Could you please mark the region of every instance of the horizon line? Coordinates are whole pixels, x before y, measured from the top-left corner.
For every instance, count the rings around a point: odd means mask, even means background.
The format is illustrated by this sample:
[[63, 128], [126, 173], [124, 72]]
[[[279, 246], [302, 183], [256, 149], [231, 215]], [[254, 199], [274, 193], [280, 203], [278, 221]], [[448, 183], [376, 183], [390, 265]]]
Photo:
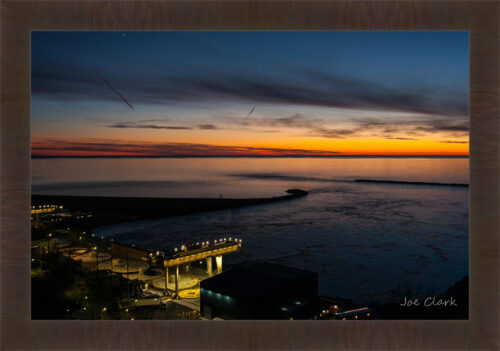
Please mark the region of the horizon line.
[[469, 155], [413, 155], [415, 154], [407, 155], [371, 155], [366, 155], [32, 155], [31, 159], [63, 158], [469, 158]]

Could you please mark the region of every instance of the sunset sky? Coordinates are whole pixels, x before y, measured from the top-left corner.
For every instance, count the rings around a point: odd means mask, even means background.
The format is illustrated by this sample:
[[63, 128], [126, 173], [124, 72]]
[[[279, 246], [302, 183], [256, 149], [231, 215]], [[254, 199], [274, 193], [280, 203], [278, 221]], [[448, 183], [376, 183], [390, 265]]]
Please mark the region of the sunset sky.
[[112, 156], [323, 155], [468, 155], [468, 94], [469, 88], [468, 33], [460, 31], [448, 32], [315, 32], [249, 32], [182, 32], [32, 32], [32, 156]]

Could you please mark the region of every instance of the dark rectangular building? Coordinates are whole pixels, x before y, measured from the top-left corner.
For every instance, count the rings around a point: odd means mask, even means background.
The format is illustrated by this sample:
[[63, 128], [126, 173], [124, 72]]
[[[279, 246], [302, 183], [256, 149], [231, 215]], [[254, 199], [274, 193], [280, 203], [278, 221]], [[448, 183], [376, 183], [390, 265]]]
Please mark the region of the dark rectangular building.
[[127, 244], [117, 243], [113, 242], [111, 245], [111, 249], [113, 258], [127, 259], [132, 260], [141, 261], [147, 259], [152, 252], [151, 250], [144, 249], [140, 248]]
[[317, 273], [266, 262], [239, 266], [207, 279], [200, 282], [200, 309], [203, 317], [212, 319], [216, 317], [224, 319], [307, 319], [312, 318], [314, 311], [314, 305], [318, 295], [318, 277]]

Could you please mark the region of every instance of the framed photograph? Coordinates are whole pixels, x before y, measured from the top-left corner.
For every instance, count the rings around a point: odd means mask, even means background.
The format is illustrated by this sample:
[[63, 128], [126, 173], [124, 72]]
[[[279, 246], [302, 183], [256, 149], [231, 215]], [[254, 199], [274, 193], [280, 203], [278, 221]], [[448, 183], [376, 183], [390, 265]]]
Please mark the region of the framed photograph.
[[468, 319], [469, 64], [468, 31], [83, 31], [33, 31], [31, 41], [32, 319], [237, 319]]
[[9, 2], [2, 3], [2, 167], [2, 346], [8, 349], [159, 348], [184, 349], [366, 349], [493, 349], [498, 346], [498, 231], [499, 225], [498, 2], [421, 2], [185, 1]]

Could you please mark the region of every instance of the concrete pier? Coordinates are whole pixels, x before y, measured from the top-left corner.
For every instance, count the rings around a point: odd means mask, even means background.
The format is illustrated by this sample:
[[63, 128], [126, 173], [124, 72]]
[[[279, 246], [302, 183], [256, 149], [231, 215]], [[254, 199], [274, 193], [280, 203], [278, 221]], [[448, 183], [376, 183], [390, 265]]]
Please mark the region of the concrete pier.
[[169, 290], [168, 289], [168, 267], [166, 267], [165, 270], [165, 291]]
[[178, 297], [179, 291], [179, 281], [180, 277], [179, 272], [179, 267], [177, 264], [176, 268], [175, 281], [175, 291], [176, 297]]
[[212, 270], [212, 256], [206, 258], [207, 268], [207, 273], [210, 278], [213, 275]]
[[216, 256], [217, 271], [217, 275], [218, 274], [222, 273], [222, 255], [218, 255], [220, 256]]

